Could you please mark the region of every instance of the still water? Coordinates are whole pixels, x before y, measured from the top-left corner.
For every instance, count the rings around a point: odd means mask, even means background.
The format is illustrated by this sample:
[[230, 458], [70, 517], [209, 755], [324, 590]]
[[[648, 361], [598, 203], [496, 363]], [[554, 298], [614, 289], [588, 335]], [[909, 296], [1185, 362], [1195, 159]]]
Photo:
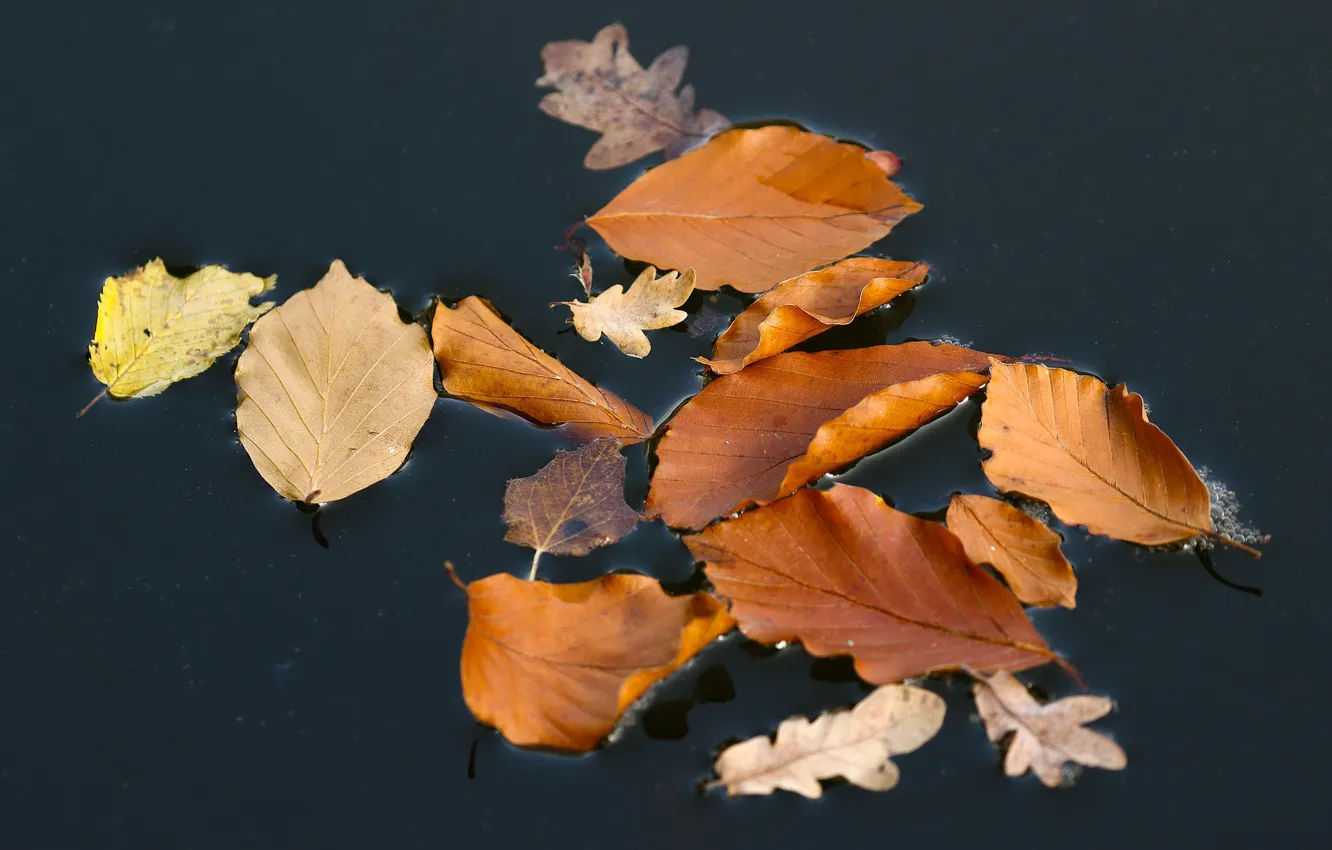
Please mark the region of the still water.
[[[954, 4], [743, 2], [504, 4], [126, 0], [117, 4], [25, 4], [0, 25], [0, 70], [8, 82], [0, 122], [0, 265], [6, 297], [0, 589], [0, 843], [7, 848], [830, 846], [883, 839], [998, 848], [1056, 841], [1113, 849], [1141, 839], [1193, 847], [1260, 837], [1311, 847], [1319, 767], [1332, 757], [1318, 661], [1328, 642], [1330, 576], [1320, 532], [1329, 460], [1321, 336], [1330, 316], [1327, 181], [1332, 125], [1326, 10], [1300, 2]], [[699, 102], [739, 121], [786, 119], [903, 155], [900, 183], [926, 206], [874, 250], [936, 267], [930, 283], [886, 311], [819, 338], [817, 348], [950, 336], [989, 351], [1054, 354], [1146, 395], [1155, 422], [1239, 494], [1245, 519], [1274, 535], [1261, 562], [1219, 551], [1217, 570], [1265, 592], [1259, 599], [1214, 582], [1191, 555], [1152, 553], [1066, 529], [1066, 551], [1080, 574], [1078, 610], [1037, 612], [1037, 627], [1120, 709], [1103, 723], [1130, 753], [1125, 773], [1088, 772], [1071, 791], [1003, 779], [961, 683], [943, 687], [950, 715], [938, 740], [901, 761], [903, 783], [885, 796], [836, 787], [818, 804], [789, 796], [731, 801], [695, 792], [719, 745], [859, 698], [864, 690], [842, 665], [728, 638], [658, 690], [655, 705], [605, 749], [580, 759], [517, 751], [471, 719], [456, 676], [466, 605], [440, 566], [450, 558], [466, 579], [525, 568], [531, 554], [501, 539], [504, 482], [539, 469], [562, 444], [551, 434], [442, 399], [402, 473], [322, 512], [318, 545], [310, 517], [275, 497], [235, 440], [233, 358], [153, 399], [76, 411], [99, 390], [84, 361], [101, 281], [159, 255], [178, 267], [213, 263], [278, 276], [278, 300], [314, 283], [335, 256], [418, 313], [438, 297], [486, 296], [534, 343], [660, 420], [701, 385], [696, 363], [739, 298], [696, 295], [683, 329], [654, 333], [652, 357], [638, 362], [578, 339], [546, 305], [578, 294], [558, 244], [567, 226], [599, 208], [642, 169], [587, 173], [579, 165], [594, 136], [538, 113], [539, 46], [554, 38], [587, 38], [614, 19], [627, 24], [639, 60], [687, 43]], [[983, 492], [972, 403], [843, 476], [913, 511], [939, 510], [953, 490]], [[585, 558], [543, 558], [547, 578], [572, 582], [622, 567], [683, 583], [695, 572], [685, 548], [657, 523]], [[632, 279], [604, 249], [594, 254], [598, 287]], [[631, 450], [630, 502], [646, 495], [647, 458]], [[1053, 670], [1032, 677], [1058, 695], [1070, 686]]]

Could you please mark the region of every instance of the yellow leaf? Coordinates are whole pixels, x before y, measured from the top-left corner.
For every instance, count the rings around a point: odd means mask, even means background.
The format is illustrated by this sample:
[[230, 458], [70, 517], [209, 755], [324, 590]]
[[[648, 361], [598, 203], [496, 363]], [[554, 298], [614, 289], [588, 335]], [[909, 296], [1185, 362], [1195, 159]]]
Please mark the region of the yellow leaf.
[[402, 323], [393, 297], [350, 275], [342, 261], [335, 261], [323, 279], [313, 288], [300, 292], [256, 323], [237, 366], [239, 438], [261, 475], [281, 495], [301, 502], [329, 502], [344, 498], [392, 474], [404, 463], [411, 443], [427, 419], [437, 397], [433, 383], [433, 357], [422, 326]]
[[115, 398], [135, 398], [156, 395], [175, 382], [198, 374], [237, 344], [242, 329], [274, 306], [272, 302], [252, 306], [249, 299], [272, 289], [276, 276], [266, 278], [231, 272], [220, 266], [207, 266], [182, 279], [169, 275], [162, 260], [157, 259], [122, 277], [107, 277], [101, 294], [94, 339], [89, 348], [89, 358], [95, 377], [108, 388], [93, 402], [108, 394]]
[[618, 283], [586, 302], [557, 302], [572, 309], [575, 328], [584, 339], [595, 342], [604, 334], [625, 354], [640, 358], [650, 353], [650, 343], [643, 331], [671, 327], [687, 318], [686, 312], [674, 308], [684, 304], [694, 289], [695, 273], [691, 268], [682, 275], [673, 271], [658, 278], [654, 267], [648, 266], [638, 277], [626, 293]]

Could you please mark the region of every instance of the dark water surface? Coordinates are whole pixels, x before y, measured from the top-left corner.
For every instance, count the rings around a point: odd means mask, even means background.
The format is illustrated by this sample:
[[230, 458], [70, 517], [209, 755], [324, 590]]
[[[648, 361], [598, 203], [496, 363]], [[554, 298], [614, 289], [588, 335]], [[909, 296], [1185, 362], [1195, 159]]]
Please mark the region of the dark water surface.
[[[831, 847], [873, 842], [966, 847], [1322, 845], [1328, 734], [1327, 392], [1332, 81], [1327, 5], [1307, 2], [741, 3], [160, 2], [15, 4], [0, 17], [0, 261], [6, 312], [0, 469], [0, 848]], [[101, 281], [159, 255], [181, 268], [212, 263], [279, 276], [278, 300], [314, 283], [335, 256], [418, 312], [433, 296], [486, 295], [535, 343], [659, 418], [695, 390], [710, 336], [663, 330], [642, 363], [577, 339], [546, 304], [576, 295], [564, 254], [551, 250], [568, 224], [597, 209], [641, 169], [586, 173], [580, 159], [595, 137], [538, 113], [539, 46], [553, 38], [588, 37], [614, 19], [627, 23], [639, 60], [685, 42], [700, 103], [742, 121], [784, 117], [902, 154], [904, 186], [927, 205], [875, 249], [935, 265], [938, 275], [905, 303], [820, 346], [951, 335], [993, 352], [1052, 352], [1146, 395], [1154, 421], [1240, 495], [1246, 520], [1274, 535], [1261, 562], [1218, 551], [1218, 570], [1266, 592], [1258, 599], [1217, 584], [1189, 554], [1159, 554], [1066, 530], [1081, 582], [1078, 611], [1036, 612], [1037, 625], [1120, 710], [1103, 723], [1131, 754], [1126, 773], [1088, 772], [1071, 791], [1003, 779], [959, 683], [940, 738], [901, 761], [903, 784], [884, 796], [837, 786], [818, 804], [789, 795], [733, 801], [694, 793], [718, 745], [861, 696], [843, 668], [791, 650], [758, 655], [732, 637], [659, 690], [656, 708], [606, 749], [580, 759], [519, 752], [470, 718], [456, 675], [466, 604], [440, 567], [449, 558], [466, 578], [526, 569], [530, 553], [501, 539], [504, 481], [536, 471], [560, 445], [552, 435], [441, 400], [401, 474], [325, 510], [322, 549], [304, 516], [263, 483], [235, 438], [233, 356], [154, 399], [76, 411], [99, 390], [84, 360]], [[953, 489], [983, 489], [970, 406], [844, 476], [917, 511], [940, 509]], [[658, 525], [585, 558], [544, 558], [546, 577], [571, 581], [626, 567], [675, 581], [692, 575], [689, 554]], [[604, 251], [596, 256], [600, 286], [630, 278]], [[636, 449], [630, 490], [641, 499], [646, 478]], [[1032, 677], [1062, 695], [1069, 682], [1044, 671]]]

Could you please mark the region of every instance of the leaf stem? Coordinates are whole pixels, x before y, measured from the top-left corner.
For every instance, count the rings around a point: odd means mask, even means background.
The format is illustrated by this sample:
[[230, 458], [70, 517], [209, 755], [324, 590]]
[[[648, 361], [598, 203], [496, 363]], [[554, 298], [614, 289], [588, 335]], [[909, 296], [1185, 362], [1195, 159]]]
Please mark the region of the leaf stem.
[[106, 387], [91, 400], [76, 414], [76, 418], [80, 418], [86, 414], [88, 410], [98, 402], [107, 396], [108, 389]]
[[1205, 536], [1209, 539], [1248, 554], [1256, 558], [1261, 558], [1262, 554], [1259, 550], [1240, 542], [1231, 539], [1218, 534], [1209, 532]]
[[537, 549], [534, 554], [532, 561], [531, 568], [528, 577], [528, 581], [535, 581], [537, 576], [539, 558], [544, 550]]
[[467, 586], [459, 577], [451, 561], [446, 561], [444, 567], [454, 584], [466, 594], [468, 590]]

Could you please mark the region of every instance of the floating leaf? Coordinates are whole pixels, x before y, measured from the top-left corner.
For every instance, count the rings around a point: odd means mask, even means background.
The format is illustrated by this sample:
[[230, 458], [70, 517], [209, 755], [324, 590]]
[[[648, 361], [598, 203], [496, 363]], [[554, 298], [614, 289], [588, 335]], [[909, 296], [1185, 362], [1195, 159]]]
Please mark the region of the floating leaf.
[[640, 442], [652, 434], [653, 426], [651, 419], [611, 392], [600, 390], [539, 349], [507, 325], [487, 301], [472, 295], [453, 307], [437, 306], [432, 327], [435, 355], [440, 365], [443, 385], [449, 393], [497, 415], [508, 411], [540, 424], [563, 426], [561, 430], [574, 438], [586, 441], [609, 435], [624, 444]]
[[912, 752], [934, 737], [942, 725], [945, 712], [944, 700], [928, 690], [907, 685], [886, 685], [879, 687], [850, 711], [826, 713], [812, 723], [799, 716], [781, 722], [774, 741], [764, 734], [727, 748], [716, 761], [717, 783], [726, 787], [729, 795], [767, 795], [780, 788], [817, 800], [822, 794], [821, 779], [840, 777], [866, 790], [881, 791], [896, 787], [900, 773], [890, 756]]
[[888, 684], [921, 674], [967, 666], [984, 670], [1020, 670], [1057, 659], [1029, 621], [1017, 600], [1000, 582], [968, 559], [959, 542], [944, 526], [899, 512], [868, 490], [836, 484], [828, 491], [809, 489], [714, 525], [684, 540], [720, 596], [730, 600], [732, 613], [746, 637], [768, 645], [798, 639], [812, 656], [851, 655], [858, 675], [874, 684]]
[[587, 302], [557, 302], [572, 309], [574, 327], [583, 339], [593, 342], [598, 341], [603, 333], [625, 354], [641, 358], [650, 353], [650, 343], [643, 331], [669, 327], [685, 320], [689, 314], [675, 308], [685, 303], [694, 289], [694, 272], [688, 269], [683, 275], [673, 271], [657, 277], [655, 268], [647, 266], [626, 292], [617, 283]]
[[170, 275], [159, 258], [122, 277], [107, 277], [101, 294], [94, 339], [89, 348], [89, 360], [95, 377], [107, 387], [79, 415], [106, 394], [119, 399], [155, 396], [177, 381], [199, 374], [238, 343], [243, 328], [273, 307], [272, 301], [252, 306], [249, 299], [272, 289], [277, 276], [261, 278], [251, 274], [233, 273], [218, 265], [204, 267], [183, 279]]
[[653, 684], [671, 673], [710, 642], [735, 626], [722, 603], [705, 593], [669, 597], [655, 580], [641, 575], [612, 574], [590, 582], [560, 585], [522, 580], [500, 573], [467, 585], [469, 622], [461, 655], [462, 690], [467, 705], [479, 720], [498, 729], [510, 742], [522, 746], [544, 746], [579, 751], [591, 749], [612, 730], [619, 717]]
[[624, 502], [626, 462], [619, 442], [611, 438], [601, 438], [573, 452], [559, 451], [553, 460], [531, 477], [510, 480], [506, 488], [504, 519], [509, 528], [505, 540], [535, 549], [530, 578], [534, 578], [540, 556], [544, 553], [582, 555], [597, 547], [616, 542], [634, 528], [641, 516]]
[[645, 71], [629, 53], [627, 29], [615, 23], [600, 30], [591, 43], [575, 40], [547, 43], [541, 53], [546, 70], [536, 85], [559, 90], [543, 97], [539, 108], [549, 116], [604, 134], [586, 154], [584, 165], [590, 169], [608, 169], [623, 165], [665, 148], [667, 158], [679, 155], [729, 123], [725, 117], [711, 110], [694, 111], [694, 92], [691, 85], [678, 89], [688, 60], [688, 48], [681, 46], [663, 52]]
[[1069, 762], [1112, 770], [1123, 770], [1127, 764], [1126, 753], [1113, 740], [1099, 733], [1083, 728], [1083, 724], [1099, 719], [1112, 711], [1113, 702], [1104, 696], [1076, 695], [1043, 705], [1037, 702], [1019, 680], [1004, 671], [989, 677], [977, 676], [974, 692], [978, 711], [991, 741], [997, 742], [1010, 732], [1015, 733], [1008, 749], [1004, 764], [1006, 776], [1020, 776], [1030, 768], [1047, 787], [1058, 787], [1064, 780], [1064, 763]]
[[646, 506], [648, 518], [662, 518], [672, 527], [698, 529], [716, 517], [778, 498], [883, 447], [948, 410], [982, 386], [989, 354], [952, 346], [919, 342], [841, 351], [783, 353], [712, 381], [676, 414], [656, 449], [658, 460]]
[[1096, 378], [1041, 365], [996, 365], [984, 405], [978, 436], [981, 446], [993, 453], [983, 464], [986, 475], [1000, 490], [1020, 493], [1046, 502], [1063, 523], [1086, 526], [1090, 532], [1147, 545], [1165, 544], [1205, 535], [1257, 555], [1254, 549], [1216, 536], [1211, 522], [1209, 494], [1201, 479], [1175, 444], [1147, 418], [1141, 397], [1120, 385], [1112, 389]]
[[925, 280], [929, 270], [927, 264], [854, 257], [820, 270], [806, 273], [780, 283], [745, 309], [716, 341], [712, 359], [695, 358], [718, 374], [732, 373], [755, 361], [778, 354], [834, 326], [849, 324], [855, 317], [879, 307]]
[[1071, 566], [1060, 550], [1062, 539], [1059, 534], [1017, 508], [1005, 502], [979, 495], [953, 495], [947, 514], [947, 525], [962, 543], [967, 554], [976, 564], [989, 563], [1004, 577], [1019, 600], [1030, 605], [1060, 605], [1071, 609], [1075, 607], [1076, 578]]
[[922, 207], [896, 187], [863, 148], [789, 126], [771, 126], [758, 129], [727, 131], [696, 150], [648, 171], [587, 221], [619, 255], [663, 268], [696, 269], [698, 289], [711, 290], [727, 284], [743, 292], [763, 292], [781, 281], [852, 254], [885, 236], [894, 225]]
[[418, 324], [402, 322], [393, 297], [350, 275], [342, 261], [336, 259], [323, 279], [312, 288], [298, 293], [255, 323], [235, 374], [238, 391], [237, 423], [240, 440], [262, 477], [281, 495], [300, 502], [329, 502], [341, 499], [391, 475], [405, 462], [409, 448], [438, 398], [433, 385], [433, 364], [425, 332]]

